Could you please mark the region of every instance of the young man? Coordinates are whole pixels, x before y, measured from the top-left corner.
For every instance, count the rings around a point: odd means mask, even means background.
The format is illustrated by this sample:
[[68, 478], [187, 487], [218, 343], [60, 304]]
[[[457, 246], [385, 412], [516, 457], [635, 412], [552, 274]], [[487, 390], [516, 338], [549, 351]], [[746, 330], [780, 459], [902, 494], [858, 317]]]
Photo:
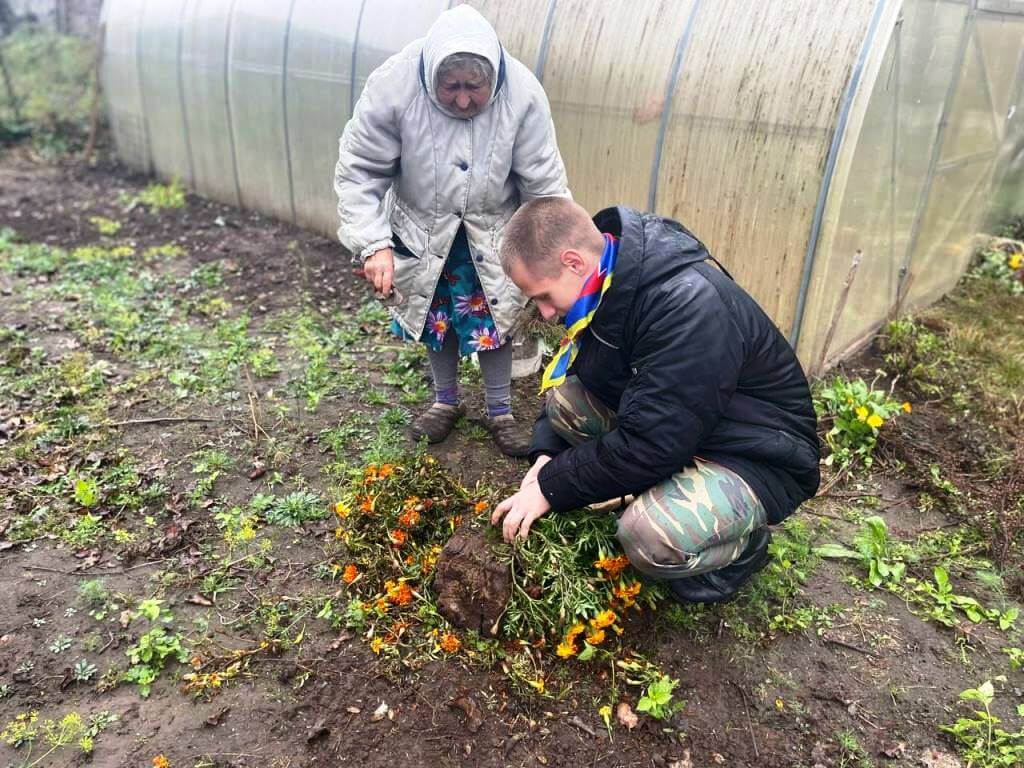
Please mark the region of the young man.
[[530, 454], [532, 465], [517, 493], [497, 506], [491, 522], [502, 524], [505, 540], [526, 536], [533, 521], [550, 511], [558, 513], [614, 498], [637, 495], [619, 516], [617, 536], [633, 566], [650, 577], [666, 579], [674, 597], [683, 602], [718, 602], [729, 598], [768, 561], [769, 525], [779, 523], [818, 490], [820, 453], [808, 383], [791, 347], [757, 303], [716, 263], [698, 239], [677, 222], [621, 206], [600, 211], [592, 221], [583, 208], [567, 199], [541, 198], [522, 206], [505, 227], [500, 254], [504, 270], [547, 320], [564, 317], [568, 335], [543, 376], [546, 405], [534, 428]]

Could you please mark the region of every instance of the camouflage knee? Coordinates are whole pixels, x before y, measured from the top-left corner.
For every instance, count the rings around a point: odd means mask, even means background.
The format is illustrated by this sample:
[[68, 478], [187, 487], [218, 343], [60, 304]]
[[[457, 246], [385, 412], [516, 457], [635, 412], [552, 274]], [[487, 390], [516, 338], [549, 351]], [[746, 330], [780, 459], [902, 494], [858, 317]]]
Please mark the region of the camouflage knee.
[[617, 423], [617, 417], [614, 411], [605, 405], [582, 385], [576, 376], [569, 376], [562, 384], [548, 392], [545, 407], [547, 415], [556, 433], [572, 445], [577, 445], [614, 429]]
[[617, 536], [633, 566], [649, 577], [668, 579], [696, 575], [720, 568], [734, 561], [744, 549], [751, 534], [767, 523], [764, 507], [750, 488], [737, 474], [718, 464], [697, 460], [695, 464], [643, 493], [623, 513], [618, 522]]

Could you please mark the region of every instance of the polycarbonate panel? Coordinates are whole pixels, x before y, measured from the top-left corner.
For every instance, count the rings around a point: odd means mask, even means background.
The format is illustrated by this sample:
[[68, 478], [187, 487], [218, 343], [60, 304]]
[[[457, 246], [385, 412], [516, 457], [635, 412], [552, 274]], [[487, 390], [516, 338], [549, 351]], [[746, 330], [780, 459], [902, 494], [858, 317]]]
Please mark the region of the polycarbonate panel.
[[962, 82], [952, 103], [948, 127], [939, 162], [948, 162], [996, 150], [1000, 140], [989, 90], [987, 73], [983, 67], [976, 36], [972, 34], [967, 47], [961, 78]]
[[904, 21], [901, 32], [901, 69], [899, 111], [898, 163], [895, 220], [895, 249], [905, 263], [910, 256], [908, 249], [935, 145], [939, 125], [951, 81], [960, 66], [957, 55], [967, 15], [967, 7], [934, 0], [908, 0], [904, 4]]
[[179, 48], [182, 17], [185, 0], [164, 0], [144, 3], [141, 15], [141, 27], [139, 35], [139, 62], [147, 132], [153, 147], [152, 166], [157, 175], [167, 179], [178, 178], [190, 186], [193, 182], [187, 127], [183, 110], [181, 84], [179, 76]]
[[353, 47], [362, 0], [296, 0], [293, 10], [288, 50], [286, 93], [293, 189], [297, 222], [333, 237], [337, 227], [337, 204], [332, 183], [332, 170], [337, 158], [339, 137], [349, 116], [351, 96], [351, 68]]
[[238, 206], [241, 202], [237, 193], [233, 146], [226, 85], [227, 79], [226, 61], [230, 11], [233, 0], [188, 0], [183, 22], [181, 64], [183, 100], [193, 164], [195, 189], [202, 195]]
[[1001, 133], [1010, 110], [1011, 99], [1017, 97], [1014, 91], [1021, 63], [1021, 53], [1024, 46], [1024, 17], [1012, 17], [979, 15], [975, 22], [975, 36], [988, 78], [989, 86], [993, 102], [993, 110]]
[[1010, 216], [1024, 214], [1024, 107], [1022, 89], [1024, 85], [1024, 62], [1021, 55], [1022, 42], [1024, 38], [1024, 16], [996, 16], [980, 15], [976, 23], [976, 35], [981, 47], [994, 101], [994, 109], [1001, 121], [1002, 144], [996, 162], [996, 183], [991, 196], [988, 219], [996, 227]]
[[861, 259], [833, 336], [829, 353], [844, 349], [874, 327], [889, 311], [896, 288], [899, 254], [895, 253], [893, 230], [896, 178], [894, 164], [899, 90], [898, 29], [891, 37], [857, 137], [854, 153], [847, 177], [834, 181], [833, 195], [842, 195], [837, 227], [831, 221], [823, 228], [832, 238], [820, 240], [799, 346], [809, 368], [828, 361], [821, 349], [840, 300], [841, 291], [856, 253], [861, 251]]
[[969, 263], [972, 253], [971, 249], [985, 205], [993, 164], [990, 159], [957, 167], [935, 177], [926, 213], [922, 221], [921, 232], [910, 269], [913, 279], [908, 296], [908, 306], [914, 306], [933, 301], [954, 287]]
[[524, 0], [513, 2], [506, 0], [471, 0], [465, 3], [479, 10], [495, 29], [504, 48], [533, 71], [536, 70], [545, 23], [549, 7], [554, 0]]
[[107, 0], [104, 10], [105, 20], [104, 56], [101, 71], [109, 123], [119, 157], [130, 167], [145, 172], [150, 171], [150, 153], [138, 67], [138, 36], [143, 0]]
[[447, 8], [447, 0], [367, 0], [359, 32], [355, 77], [356, 99], [360, 94], [370, 73], [392, 55], [417, 38], [423, 37], [442, 11]]
[[979, 0], [978, 5], [979, 10], [1010, 14], [1024, 14], [1024, 0]]
[[678, 219], [700, 236], [783, 329], [792, 325], [807, 244], [838, 108], [875, 7], [875, 0], [854, 0], [839, 5], [812, 0], [750, 3], [746, 0], [704, 1], [697, 14], [679, 82], [676, 87], [660, 171], [657, 211]]
[[259, 210], [289, 221], [293, 218], [283, 91], [283, 68], [288, 16], [292, 0], [239, 0], [235, 5], [231, 26], [228, 68], [228, 95], [230, 104], [238, 178], [243, 206]]
[[[889, 40], [886, 58], [878, 73], [859, 135], [847, 135], [855, 153], [847, 175], [833, 178], [829, 210], [818, 246], [798, 350], [806, 366], [816, 366], [855, 252], [861, 249], [863, 256], [825, 361], [852, 346], [886, 318], [896, 300], [900, 270], [907, 258], [907, 251], [950, 83], [958, 64], [956, 57], [967, 8], [940, 0], [906, 0], [902, 6], [902, 22]], [[878, 44], [882, 44], [889, 35], [880, 29]]]
[[[624, 14], [613, 24], [608, 23], [620, 6], [618, 0], [561, 0], [556, 7], [544, 74], [544, 86], [550, 100], [560, 146], [575, 199], [592, 212], [612, 204], [626, 204], [642, 209], [647, 207], [650, 175], [674, 52], [695, 0], [656, 0], [647, 6], [648, 13]], [[606, 55], [613, 50], [630, 51], [628, 56]]]

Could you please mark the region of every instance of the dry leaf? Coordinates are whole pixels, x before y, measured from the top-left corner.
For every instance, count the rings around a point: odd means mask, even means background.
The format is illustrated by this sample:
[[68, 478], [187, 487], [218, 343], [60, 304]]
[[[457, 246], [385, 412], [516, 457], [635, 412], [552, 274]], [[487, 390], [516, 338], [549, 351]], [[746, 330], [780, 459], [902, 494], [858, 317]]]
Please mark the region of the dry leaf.
[[390, 709], [386, 702], [382, 702], [374, 712], [372, 716], [372, 721], [377, 722], [383, 719], [389, 715]]

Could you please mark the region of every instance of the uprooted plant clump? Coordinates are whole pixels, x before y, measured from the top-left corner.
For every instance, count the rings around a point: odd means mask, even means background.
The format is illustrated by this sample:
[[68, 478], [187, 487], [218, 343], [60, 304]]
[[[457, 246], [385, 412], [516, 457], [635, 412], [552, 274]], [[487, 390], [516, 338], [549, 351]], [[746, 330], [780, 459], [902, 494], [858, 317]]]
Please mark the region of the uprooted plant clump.
[[[654, 602], [661, 590], [640, 580], [614, 540], [615, 518], [607, 513], [584, 511], [541, 518], [526, 541], [507, 546], [486, 522], [490, 504], [471, 495], [430, 455], [412, 452], [353, 471], [336, 504], [338, 552], [330, 570], [346, 587], [346, 604], [324, 608], [342, 624], [363, 634], [374, 653], [399, 659], [407, 665], [418, 665], [439, 654], [465, 652], [488, 662], [522, 656], [508, 666], [522, 670], [526, 659], [532, 674], [524, 681], [540, 693], [547, 690], [544, 666], [553, 661], [575, 657], [585, 661], [599, 654], [611, 659], [636, 656], [623, 639], [628, 614]], [[461, 633], [448, 620], [466, 630]]]

